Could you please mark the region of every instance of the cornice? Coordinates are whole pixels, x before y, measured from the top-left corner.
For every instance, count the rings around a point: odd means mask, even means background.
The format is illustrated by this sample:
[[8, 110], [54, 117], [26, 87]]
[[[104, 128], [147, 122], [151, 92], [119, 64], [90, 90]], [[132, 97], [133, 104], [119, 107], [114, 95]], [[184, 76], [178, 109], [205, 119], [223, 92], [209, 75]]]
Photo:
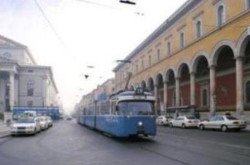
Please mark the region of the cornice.
[[[203, 1], [201, 0], [189, 0], [181, 6], [175, 13], [166, 20], [152, 33], [137, 47], [125, 58], [125, 60], [129, 60], [134, 57], [134, 56], [140, 52], [146, 47], [154, 40], [162, 34], [176, 22], [192, 9], [199, 3]], [[124, 64], [122, 63], [118, 64], [113, 70], [115, 72], [121, 68]]]

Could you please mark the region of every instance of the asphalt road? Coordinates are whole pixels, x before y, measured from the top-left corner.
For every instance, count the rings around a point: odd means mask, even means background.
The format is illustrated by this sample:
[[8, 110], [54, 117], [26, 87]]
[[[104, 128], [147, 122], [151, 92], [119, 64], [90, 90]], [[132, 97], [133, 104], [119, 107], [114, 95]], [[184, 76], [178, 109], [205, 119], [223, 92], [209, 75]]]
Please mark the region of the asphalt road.
[[72, 121], [61, 121], [54, 124], [54, 127], [35, 136], [25, 136], [0, 138], [0, 165], [225, 165], [250, 164], [250, 132], [232, 132], [224, 133], [217, 131], [203, 131], [192, 129], [183, 129], [163, 127], [158, 127], [158, 134], [155, 138], [139, 139], [115, 139], [79, 125]]

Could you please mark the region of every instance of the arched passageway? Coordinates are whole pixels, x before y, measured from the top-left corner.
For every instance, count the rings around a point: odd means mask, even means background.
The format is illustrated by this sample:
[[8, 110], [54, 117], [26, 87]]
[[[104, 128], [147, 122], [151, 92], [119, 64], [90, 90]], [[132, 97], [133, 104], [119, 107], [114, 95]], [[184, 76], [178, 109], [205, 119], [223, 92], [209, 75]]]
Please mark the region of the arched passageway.
[[221, 46], [223, 47], [219, 48], [215, 57], [215, 73], [216, 77], [215, 84], [215, 93], [216, 97], [215, 99], [216, 107], [216, 111], [222, 111], [235, 110], [236, 100], [236, 64], [235, 62], [233, 50], [228, 46]]
[[190, 105], [190, 76], [189, 69], [187, 64], [182, 64], [179, 69], [179, 73], [180, 89], [180, 102], [179, 102], [181, 106], [185, 106]]
[[238, 59], [238, 64], [241, 65], [242, 62], [242, 68], [240, 66], [239, 68], [237, 72], [241, 72], [240, 71], [241, 68], [242, 70], [242, 76], [239, 77], [239, 85], [243, 84], [242, 85], [242, 89], [241, 89], [238, 87], [236, 87], [240, 89], [237, 89], [238, 95], [236, 100], [240, 100], [242, 97], [242, 103], [240, 102], [237, 103], [237, 109], [241, 114], [243, 111], [244, 110], [249, 111], [250, 109], [250, 36], [246, 37], [241, 47], [241, 53], [242, 51], [241, 57], [236, 59], [237, 61]]
[[158, 74], [156, 78], [157, 95], [156, 98], [157, 96], [157, 105], [156, 103], [157, 107], [156, 106], [158, 113], [159, 115], [160, 111], [164, 111], [164, 87], [163, 76], [160, 74]]
[[210, 84], [209, 77], [209, 68], [208, 61], [205, 56], [200, 56], [196, 59], [195, 64], [194, 72], [195, 74], [195, 95], [195, 106], [199, 109], [208, 111], [209, 109], [209, 97], [210, 99], [209, 90], [210, 89], [209, 82]]
[[173, 70], [171, 69], [172, 70], [168, 70], [166, 74], [166, 79], [167, 87], [166, 91], [167, 89], [167, 99], [168, 97], [166, 105], [167, 107], [171, 107], [175, 106], [176, 99], [175, 98], [175, 75]]
[[146, 83], [147, 82], [143, 81], [141, 83], [141, 87], [144, 91], [146, 88]]
[[149, 92], [154, 93], [154, 82], [153, 78], [149, 78], [148, 80], [148, 84], [147, 88]]

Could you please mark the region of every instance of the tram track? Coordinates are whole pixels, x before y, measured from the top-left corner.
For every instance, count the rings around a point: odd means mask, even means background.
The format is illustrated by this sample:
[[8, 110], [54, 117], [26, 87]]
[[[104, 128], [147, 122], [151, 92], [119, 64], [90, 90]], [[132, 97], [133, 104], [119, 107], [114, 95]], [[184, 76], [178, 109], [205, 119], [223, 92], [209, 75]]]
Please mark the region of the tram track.
[[172, 161], [177, 162], [183, 165], [192, 165], [188, 163], [177, 159], [166, 155], [161, 153], [157, 151], [155, 151], [151, 149], [144, 147], [139, 147], [143, 150], [149, 152], [158, 156], [160, 156]]
[[[190, 141], [182, 136], [181, 140], [179, 137], [171, 137], [167, 135], [164, 135], [164, 133], [158, 133], [157, 137], [156, 138], [156, 144], [158, 141], [158, 146], [153, 146], [151, 147], [156, 147], [158, 148], [154, 150], [150, 147], [148, 147], [142, 146], [143, 149], [167, 158], [171, 158], [171, 159], [180, 161], [186, 163], [192, 161], [191, 165], [200, 163], [196, 162], [189, 158], [194, 157], [198, 157], [202, 160], [207, 160], [203, 162], [207, 162], [210, 160], [217, 161], [218, 163], [222, 162], [223, 163], [235, 165], [240, 164], [248, 164], [245, 162], [249, 162], [249, 152], [239, 152], [241, 151], [235, 152], [231, 150], [232, 149], [228, 150], [228, 148], [222, 148], [219, 146], [210, 147], [213, 145], [209, 144], [205, 144], [204, 142], [198, 143], [194, 141]], [[168, 139], [168, 141], [165, 140]], [[161, 151], [163, 152], [158, 152]]]

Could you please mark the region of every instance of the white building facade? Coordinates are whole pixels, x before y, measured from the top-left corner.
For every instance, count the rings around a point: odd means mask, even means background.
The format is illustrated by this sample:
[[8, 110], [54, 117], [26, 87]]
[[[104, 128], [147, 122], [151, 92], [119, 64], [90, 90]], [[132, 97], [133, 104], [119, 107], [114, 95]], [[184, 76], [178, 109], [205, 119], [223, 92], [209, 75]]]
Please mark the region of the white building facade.
[[52, 71], [51, 67], [47, 66], [43, 66], [37, 65], [31, 54], [26, 46], [4, 37], [0, 35], [0, 113], [11, 112], [14, 106], [58, 106], [58, 91], [54, 80]]

